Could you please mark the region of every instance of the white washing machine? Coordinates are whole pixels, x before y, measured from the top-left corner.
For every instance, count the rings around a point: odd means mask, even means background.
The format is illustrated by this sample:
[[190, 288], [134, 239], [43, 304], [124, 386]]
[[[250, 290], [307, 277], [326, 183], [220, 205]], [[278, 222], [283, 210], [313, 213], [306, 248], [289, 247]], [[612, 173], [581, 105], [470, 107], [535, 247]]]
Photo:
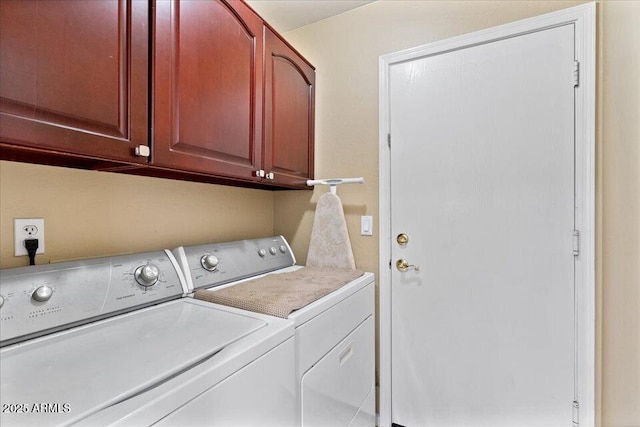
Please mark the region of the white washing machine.
[[293, 322], [185, 298], [185, 282], [170, 251], [155, 252], [4, 270], [0, 273], [0, 399], [2, 407], [0, 426], [38, 425], [202, 425], [237, 426], [258, 425], [284, 426], [296, 424], [296, 392], [295, 388]]
[[[375, 386], [374, 277], [373, 273], [364, 273], [335, 290], [284, 316], [295, 324], [295, 365], [298, 424], [304, 426], [375, 426]], [[283, 236], [176, 248], [174, 252], [184, 274], [189, 292], [193, 292], [196, 298], [216, 302], [216, 307], [220, 306], [215, 293], [243, 284], [252, 286], [248, 293], [255, 301], [279, 303], [281, 294], [261, 293], [260, 288], [267, 278], [272, 285], [275, 278], [291, 282], [291, 289], [309, 288], [292, 280], [287, 274], [300, 271], [303, 267], [295, 266], [295, 257]], [[244, 300], [234, 306], [250, 309]], [[265, 272], [280, 276], [266, 277]]]

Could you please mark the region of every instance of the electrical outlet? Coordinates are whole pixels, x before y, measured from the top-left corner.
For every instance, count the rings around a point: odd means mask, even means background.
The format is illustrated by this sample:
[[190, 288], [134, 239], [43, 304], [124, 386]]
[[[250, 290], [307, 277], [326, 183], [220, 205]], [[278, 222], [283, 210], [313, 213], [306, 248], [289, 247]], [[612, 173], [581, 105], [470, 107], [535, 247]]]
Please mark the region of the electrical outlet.
[[24, 244], [24, 240], [34, 238], [38, 239], [38, 248], [35, 254], [41, 254], [45, 253], [45, 237], [44, 218], [31, 218], [29, 219], [14, 219], [14, 256], [24, 256], [29, 255]]

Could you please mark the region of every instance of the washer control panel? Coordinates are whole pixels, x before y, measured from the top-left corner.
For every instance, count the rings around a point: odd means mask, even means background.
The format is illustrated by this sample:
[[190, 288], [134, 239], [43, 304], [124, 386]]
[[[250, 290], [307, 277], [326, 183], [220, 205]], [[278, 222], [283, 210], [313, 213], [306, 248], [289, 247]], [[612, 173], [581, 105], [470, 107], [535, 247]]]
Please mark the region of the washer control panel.
[[174, 256], [168, 251], [154, 252], [34, 266], [3, 270], [0, 276], [0, 320], [2, 324], [1, 346], [81, 324], [172, 299], [181, 297], [184, 293]]
[[283, 236], [274, 236], [274, 237], [209, 244], [187, 247], [179, 247], [173, 251], [186, 277], [187, 283], [191, 291], [200, 288], [206, 288], [221, 285], [253, 276], [295, 265], [295, 258], [287, 242]]

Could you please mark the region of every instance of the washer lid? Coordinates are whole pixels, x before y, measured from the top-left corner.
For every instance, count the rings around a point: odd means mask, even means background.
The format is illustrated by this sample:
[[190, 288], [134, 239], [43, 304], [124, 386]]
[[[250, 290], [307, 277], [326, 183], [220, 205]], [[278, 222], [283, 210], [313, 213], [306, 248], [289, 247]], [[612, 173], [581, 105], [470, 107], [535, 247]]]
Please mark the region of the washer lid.
[[[90, 414], [135, 395], [209, 358], [226, 346], [267, 325], [265, 321], [244, 315], [218, 310], [211, 306], [200, 305], [186, 298], [113, 318], [53, 335], [4, 348], [0, 353], [1, 403], [8, 404], [20, 403], [28, 406], [28, 414], [17, 414], [2, 413], [1, 424], [11, 425], [32, 424], [40, 420], [48, 424], [69, 423], [82, 419]], [[49, 404], [47, 413], [34, 413], [34, 405]]]

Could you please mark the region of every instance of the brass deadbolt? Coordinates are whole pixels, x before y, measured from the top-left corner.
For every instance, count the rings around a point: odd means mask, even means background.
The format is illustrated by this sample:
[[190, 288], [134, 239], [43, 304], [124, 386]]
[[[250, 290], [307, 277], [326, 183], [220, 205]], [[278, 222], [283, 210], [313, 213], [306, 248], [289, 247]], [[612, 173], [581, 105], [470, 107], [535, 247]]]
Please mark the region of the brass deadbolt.
[[408, 235], [404, 233], [400, 233], [397, 237], [396, 239], [398, 244], [402, 246], [408, 245], [407, 244], [409, 240]]

